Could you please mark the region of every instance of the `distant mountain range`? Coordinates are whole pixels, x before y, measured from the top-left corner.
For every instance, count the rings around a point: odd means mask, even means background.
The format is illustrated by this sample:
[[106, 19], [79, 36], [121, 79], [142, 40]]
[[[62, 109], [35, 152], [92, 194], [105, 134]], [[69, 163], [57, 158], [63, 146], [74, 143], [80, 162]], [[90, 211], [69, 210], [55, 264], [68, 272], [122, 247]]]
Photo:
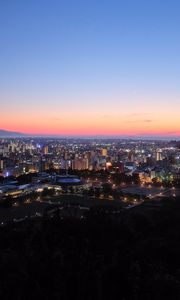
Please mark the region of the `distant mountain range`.
[[0, 130], [0, 137], [23, 137], [27, 135], [24, 134], [19, 132], [9, 131], [1, 129]]
[[5, 129], [0, 129], [0, 138], [8, 138], [25, 137], [44, 138], [64, 138], [86, 139], [122, 139], [143, 140], [170, 140], [174, 139], [175, 140], [180, 141], [180, 136], [173, 136], [173, 137], [169, 135], [170, 136], [151, 135], [131, 135], [94, 135], [90, 136], [72, 135], [67, 135], [39, 134], [27, 134], [20, 132], [4, 130]]

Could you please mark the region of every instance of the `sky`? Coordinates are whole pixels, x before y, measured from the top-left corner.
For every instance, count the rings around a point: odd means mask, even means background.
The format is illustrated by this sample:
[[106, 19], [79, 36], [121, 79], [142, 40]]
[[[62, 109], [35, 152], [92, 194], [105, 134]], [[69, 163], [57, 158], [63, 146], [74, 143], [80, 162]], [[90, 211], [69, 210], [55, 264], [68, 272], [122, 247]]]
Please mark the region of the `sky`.
[[23, 132], [30, 134], [81, 135], [126, 135], [137, 136], [156, 135], [176, 137], [180, 135], [180, 0], [174, 0], [48, 0], [0, 0], [0, 129]]

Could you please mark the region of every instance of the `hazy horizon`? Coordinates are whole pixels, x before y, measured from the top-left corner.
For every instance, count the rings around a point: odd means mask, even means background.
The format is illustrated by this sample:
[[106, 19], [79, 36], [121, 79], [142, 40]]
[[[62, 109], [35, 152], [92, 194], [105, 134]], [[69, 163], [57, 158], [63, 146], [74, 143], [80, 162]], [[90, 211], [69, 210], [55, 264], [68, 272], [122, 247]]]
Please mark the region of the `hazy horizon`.
[[[22, 132], [8, 131], [1, 129], [0, 130], [0, 138], [4, 137], [8, 137], [8, 134], [10, 134], [10, 136], [9, 137], [22, 137], [27, 138], [25, 137], [40, 138], [65, 138], [69, 139], [70, 138], [95, 139], [132, 139], [139, 140], [137, 139], [152, 140], [180, 140], [180, 136], [162, 135], [116, 135], [97, 135], [99, 134], [93, 135], [86, 135], [88, 134], [80, 135], [76, 134], [72, 135], [71, 134], [67, 135], [57, 134], [34, 134], [32, 133], [26, 134]], [[1, 135], [2, 133], [3, 131], [3, 135]], [[13, 136], [11, 134], [15, 134]]]

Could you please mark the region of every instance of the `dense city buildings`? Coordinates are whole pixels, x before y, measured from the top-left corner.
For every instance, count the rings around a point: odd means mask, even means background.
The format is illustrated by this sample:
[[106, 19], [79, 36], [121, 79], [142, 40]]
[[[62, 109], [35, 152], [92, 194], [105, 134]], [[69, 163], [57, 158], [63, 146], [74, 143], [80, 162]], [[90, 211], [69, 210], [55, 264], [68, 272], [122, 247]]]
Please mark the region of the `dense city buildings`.
[[91, 139], [58, 139], [38, 138], [36, 139], [23, 138], [19, 139], [0, 139], [0, 175], [4, 177], [15, 176], [22, 174], [41, 172], [48, 170], [96, 170], [108, 170], [114, 172], [125, 173], [129, 175], [135, 173], [139, 174], [141, 181], [150, 182], [153, 180], [162, 181], [166, 180], [173, 181], [173, 179], [178, 177], [180, 166], [180, 151], [178, 142], [143, 140], [137, 140], [101, 139], [97, 140]]
[[153, 140], [87, 139], [63, 139], [41, 138], [6, 138], [0, 140], [0, 196], [1, 200], [8, 196], [15, 197], [29, 193], [42, 191], [45, 189], [52, 189], [57, 193], [59, 191], [75, 193], [87, 194], [101, 198], [117, 199], [124, 202], [136, 204], [145, 200], [145, 198], [153, 199], [159, 197], [171, 196], [175, 197], [179, 194], [180, 172], [180, 151], [179, 142], [162, 140], [161, 141]]

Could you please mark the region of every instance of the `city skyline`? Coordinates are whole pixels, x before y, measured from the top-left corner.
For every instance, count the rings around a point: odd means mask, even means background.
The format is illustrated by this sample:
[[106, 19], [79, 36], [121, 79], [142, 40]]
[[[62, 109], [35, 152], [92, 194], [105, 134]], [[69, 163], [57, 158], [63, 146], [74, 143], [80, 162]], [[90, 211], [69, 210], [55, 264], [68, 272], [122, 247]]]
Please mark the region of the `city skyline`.
[[0, 58], [1, 68], [0, 79], [1, 129], [39, 135], [98, 136], [151, 136], [180, 137], [180, 125], [179, 114], [180, 106], [179, 95], [179, 71], [180, 63], [179, 59], [180, 41], [178, 29], [180, 25], [179, 14], [180, 5], [178, 1], [129, 1], [125, 3], [121, 1], [92, 1], [88, 3], [79, 0], [75, 2], [71, 1], [32, 1], [28, 3], [21, 0], [1, 2], [0, 19], [0, 31], [1, 43]]

